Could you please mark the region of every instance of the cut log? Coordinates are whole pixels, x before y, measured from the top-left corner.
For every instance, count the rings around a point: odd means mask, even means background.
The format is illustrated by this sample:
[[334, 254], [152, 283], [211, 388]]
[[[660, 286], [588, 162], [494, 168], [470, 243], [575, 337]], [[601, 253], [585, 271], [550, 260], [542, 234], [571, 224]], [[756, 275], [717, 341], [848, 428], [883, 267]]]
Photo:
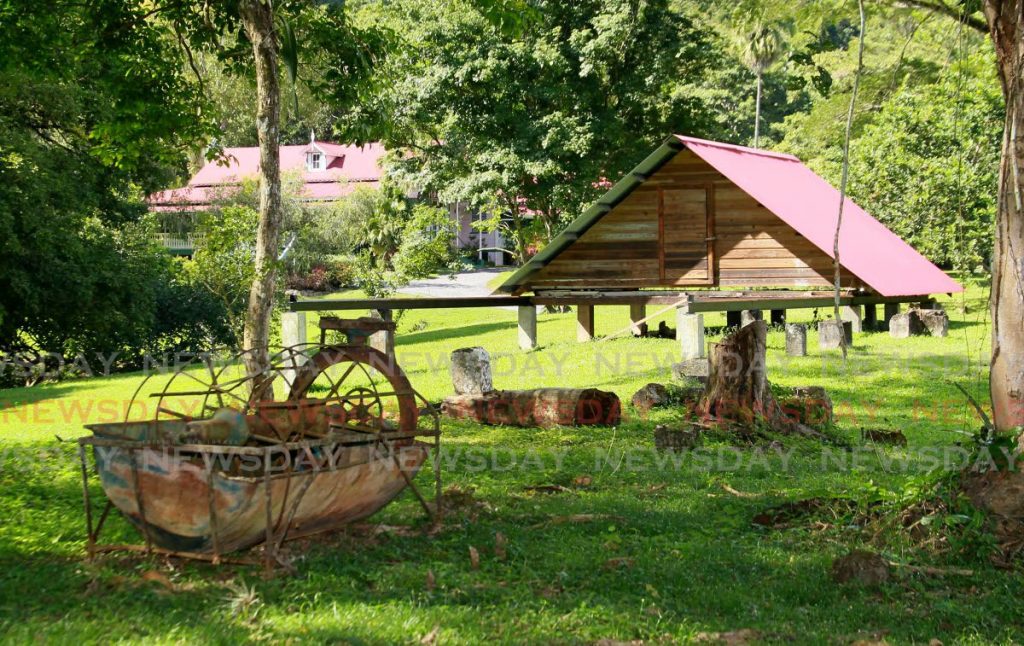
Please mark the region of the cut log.
[[483, 424], [549, 428], [555, 426], [617, 425], [621, 417], [621, 402], [614, 393], [593, 389], [544, 388], [546, 389], [496, 391], [475, 395], [457, 395], [446, 398], [441, 405], [442, 412], [452, 418], [472, 420]]
[[697, 408], [698, 413], [708, 418], [739, 423], [751, 426], [759, 422], [765, 423], [770, 429], [781, 432], [802, 432], [813, 435], [817, 433], [789, 418], [773, 396], [767, 379], [765, 366], [767, 325], [762, 319], [750, 323], [726, 337], [720, 343], [711, 345], [709, 378], [704, 394]]

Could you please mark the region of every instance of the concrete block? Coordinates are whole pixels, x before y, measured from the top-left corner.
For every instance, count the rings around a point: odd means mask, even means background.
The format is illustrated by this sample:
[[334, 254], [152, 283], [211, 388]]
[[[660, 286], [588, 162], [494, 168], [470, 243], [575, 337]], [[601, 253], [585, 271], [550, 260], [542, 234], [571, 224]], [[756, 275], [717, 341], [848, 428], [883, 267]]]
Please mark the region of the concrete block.
[[899, 339], [907, 338], [913, 335], [921, 334], [924, 329], [920, 319], [914, 310], [896, 314], [889, 321], [889, 332], [891, 337]]
[[859, 333], [863, 332], [861, 306], [840, 306], [840, 317], [843, 321], [847, 321], [851, 323], [851, 328], [854, 333]]
[[681, 308], [676, 310], [676, 318], [677, 326], [676, 333], [682, 360], [705, 357], [704, 327], [703, 314], [691, 314]]
[[938, 309], [929, 309], [925, 310], [919, 310], [915, 312], [920, 320], [923, 327], [934, 337], [945, 337], [948, 335], [949, 323], [949, 318], [945, 311]]
[[492, 376], [489, 353], [482, 347], [471, 347], [456, 350], [452, 352], [450, 362], [450, 371], [455, 394], [483, 394], [494, 390]]
[[805, 324], [785, 324], [786, 344], [786, 353], [790, 356], [807, 356], [807, 328]]
[[741, 327], [744, 327], [755, 321], [763, 320], [763, 314], [762, 310], [743, 310], [741, 313]]
[[848, 321], [827, 320], [819, 322], [818, 326], [819, 344], [819, 348], [824, 349], [837, 349], [841, 347], [843, 335], [845, 335], [846, 343], [847, 347], [851, 346], [853, 338], [852, 323]]

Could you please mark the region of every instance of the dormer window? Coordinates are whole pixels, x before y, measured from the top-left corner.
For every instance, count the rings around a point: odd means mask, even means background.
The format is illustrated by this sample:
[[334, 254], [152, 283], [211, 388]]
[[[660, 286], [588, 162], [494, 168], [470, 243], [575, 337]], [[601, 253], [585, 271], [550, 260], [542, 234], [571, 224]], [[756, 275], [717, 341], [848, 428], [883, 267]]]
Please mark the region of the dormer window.
[[318, 152], [309, 152], [307, 155], [307, 171], [318, 171], [323, 170], [324, 166], [322, 153]]

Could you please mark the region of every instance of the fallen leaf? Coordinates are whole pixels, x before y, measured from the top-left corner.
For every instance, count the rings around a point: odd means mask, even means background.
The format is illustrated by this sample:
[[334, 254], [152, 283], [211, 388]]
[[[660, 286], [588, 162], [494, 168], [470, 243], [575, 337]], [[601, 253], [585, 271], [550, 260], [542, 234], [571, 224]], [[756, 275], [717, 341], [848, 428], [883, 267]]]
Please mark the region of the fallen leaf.
[[761, 641], [762, 637], [760, 632], [752, 629], [739, 629], [741, 630], [722, 632], [704, 632], [698, 633], [695, 637], [695, 642], [700, 643], [722, 644], [726, 646], [740, 646]]
[[570, 492], [571, 490], [561, 485], [551, 484], [545, 484], [541, 485], [524, 486], [524, 490], [546, 493], [561, 493]]
[[174, 591], [177, 589], [174, 583], [164, 574], [158, 571], [152, 570], [147, 570], [142, 573], [141, 578], [143, 581], [156, 583], [162, 586], [168, 590]]
[[433, 591], [436, 587], [436, 578], [432, 570], [428, 570], [426, 577], [426, 591]]
[[591, 476], [587, 475], [582, 475], [577, 477], [573, 481], [575, 486], [580, 487], [588, 487], [592, 484], [593, 480]]
[[632, 567], [635, 563], [635, 559], [628, 557], [616, 557], [607, 560], [602, 566], [606, 569], [617, 569], [625, 567]]
[[760, 494], [739, 491], [730, 486], [728, 483], [721, 483], [722, 489], [731, 494], [737, 497], [742, 498], [756, 498], [760, 496]]
[[424, 646], [431, 646], [436, 643], [439, 635], [440, 629], [440, 625], [435, 625], [433, 629], [423, 637], [420, 640], [420, 644]]
[[622, 517], [605, 514], [574, 514], [565, 516], [556, 516], [552, 517], [546, 521], [533, 526], [534, 528], [541, 527], [547, 524], [568, 524], [583, 523], [606, 520], [622, 520]]
[[480, 559], [478, 550], [475, 547], [471, 546], [469, 548], [470, 561], [472, 569], [476, 570], [479, 569]]
[[507, 556], [507, 552], [506, 548], [507, 544], [507, 539], [503, 533], [497, 531], [495, 538], [495, 546], [494, 550], [496, 558], [500, 560], [505, 560]]

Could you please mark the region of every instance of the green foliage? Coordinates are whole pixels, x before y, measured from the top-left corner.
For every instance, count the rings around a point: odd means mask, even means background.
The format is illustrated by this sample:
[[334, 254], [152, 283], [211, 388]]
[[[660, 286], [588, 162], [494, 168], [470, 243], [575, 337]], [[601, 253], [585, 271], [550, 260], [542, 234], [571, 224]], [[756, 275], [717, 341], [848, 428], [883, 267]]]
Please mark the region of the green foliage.
[[197, 242], [192, 260], [187, 262], [187, 271], [192, 281], [203, 286], [222, 306], [236, 343], [241, 341], [249, 292], [255, 273], [254, 253], [258, 218], [257, 211], [247, 206], [235, 205], [222, 208], [208, 216], [200, 229], [202, 236]]
[[1001, 92], [989, 56], [975, 55], [972, 59], [951, 67], [937, 83], [916, 87], [906, 85], [882, 104], [878, 114], [851, 146], [851, 197], [935, 263], [960, 270], [987, 271], [991, 259], [1000, 145], [1004, 109]]
[[386, 76], [393, 79], [375, 99], [374, 108], [394, 125], [382, 134], [384, 142], [399, 155], [394, 161], [398, 178], [446, 201], [460, 199], [507, 215], [508, 231], [521, 257], [529, 241], [517, 233], [527, 209], [543, 224], [546, 239], [602, 190], [594, 182], [603, 177], [617, 177], [671, 130], [703, 132], [709, 119], [691, 88], [703, 81], [708, 33], [663, 0], [632, 3], [621, 0], [589, 0], [583, 3], [540, 2], [535, 17], [523, 34], [511, 37], [473, 3], [461, 1], [441, 3], [407, 0], [384, 9], [384, 19], [405, 28], [406, 44], [388, 61]]
[[401, 275], [410, 279], [425, 278], [441, 271], [455, 272], [459, 267], [458, 257], [455, 251], [455, 242], [458, 224], [451, 217], [447, 209], [425, 204], [417, 204], [412, 209], [412, 216], [404, 227], [402, 240], [394, 259], [395, 270]]

